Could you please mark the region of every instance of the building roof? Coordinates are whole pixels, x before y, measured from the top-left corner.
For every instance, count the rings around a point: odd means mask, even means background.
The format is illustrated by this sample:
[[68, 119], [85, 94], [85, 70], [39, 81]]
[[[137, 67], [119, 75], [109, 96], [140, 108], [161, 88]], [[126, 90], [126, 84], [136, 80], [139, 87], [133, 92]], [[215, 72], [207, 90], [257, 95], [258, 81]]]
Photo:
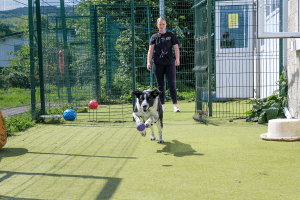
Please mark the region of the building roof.
[[21, 35], [25, 32], [21, 31], [23, 32], [16, 32], [2, 36], [0, 36], [0, 39], [5, 39], [9, 37], [20, 35]]

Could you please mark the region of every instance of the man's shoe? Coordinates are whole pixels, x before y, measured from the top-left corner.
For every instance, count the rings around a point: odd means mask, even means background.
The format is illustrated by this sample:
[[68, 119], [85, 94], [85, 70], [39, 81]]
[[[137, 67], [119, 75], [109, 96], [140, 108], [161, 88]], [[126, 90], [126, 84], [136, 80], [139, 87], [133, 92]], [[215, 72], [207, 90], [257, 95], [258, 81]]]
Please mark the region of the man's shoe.
[[162, 109], [164, 113], [166, 109], [165, 105], [162, 105]]
[[174, 105], [174, 106], [173, 112], [177, 113], [175, 112], [180, 112], [180, 110], [178, 106], [179, 105]]

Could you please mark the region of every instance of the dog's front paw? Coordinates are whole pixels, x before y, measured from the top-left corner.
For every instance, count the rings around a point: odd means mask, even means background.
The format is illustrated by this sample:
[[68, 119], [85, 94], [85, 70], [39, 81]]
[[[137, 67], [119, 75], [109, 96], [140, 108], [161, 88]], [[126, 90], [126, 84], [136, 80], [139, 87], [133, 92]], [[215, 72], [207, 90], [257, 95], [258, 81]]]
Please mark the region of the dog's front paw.
[[145, 127], [147, 128], [153, 125], [151, 121], [149, 120], [148, 119], [145, 123]]
[[146, 135], [146, 131], [144, 130], [139, 132], [141, 133], [141, 134], [144, 138]]
[[164, 143], [164, 140], [160, 139], [159, 138], [158, 143]]
[[151, 135], [150, 138], [151, 141], [156, 140], [155, 136]]

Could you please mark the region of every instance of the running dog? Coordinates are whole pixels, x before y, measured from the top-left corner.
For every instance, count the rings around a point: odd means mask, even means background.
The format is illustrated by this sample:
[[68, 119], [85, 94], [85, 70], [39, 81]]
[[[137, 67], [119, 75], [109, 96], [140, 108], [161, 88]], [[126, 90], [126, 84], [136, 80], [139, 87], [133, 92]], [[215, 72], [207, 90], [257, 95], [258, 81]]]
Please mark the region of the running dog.
[[[137, 124], [138, 122], [139, 124], [141, 118], [145, 124], [145, 127], [148, 128], [150, 127], [152, 133], [150, 137], [151, 140], [156, 140], [154, 133], [153, 124], [154, 123], [156, 123], [157, 127], [158, 127], [159, 137], [158, 143], [164, 143], [164, 141], [162, 138], [163, 119], [163, 115], [162, 106], [158, 95], [162, 92], [156, 89], [153, 91], [149, 89], [148, 90], [140, 91], [133, 91], [131, 92], [131, 96], [136, 96], [136, 104], [132, 115]], [[144, 130], [145, 131], [140, 131], [142, 136], [146, 136], [146, 131]]]

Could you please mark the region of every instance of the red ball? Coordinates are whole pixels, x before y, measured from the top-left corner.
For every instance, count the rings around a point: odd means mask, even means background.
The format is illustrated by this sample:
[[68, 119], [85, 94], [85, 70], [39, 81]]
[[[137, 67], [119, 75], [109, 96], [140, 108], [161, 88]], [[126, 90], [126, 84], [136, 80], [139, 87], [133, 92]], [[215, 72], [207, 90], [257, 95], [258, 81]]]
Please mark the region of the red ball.
[[93, 100], [91, 100], [88, 104], [89, 108], [92, 109], [97, 109], [98, 105], [97, 101]]

